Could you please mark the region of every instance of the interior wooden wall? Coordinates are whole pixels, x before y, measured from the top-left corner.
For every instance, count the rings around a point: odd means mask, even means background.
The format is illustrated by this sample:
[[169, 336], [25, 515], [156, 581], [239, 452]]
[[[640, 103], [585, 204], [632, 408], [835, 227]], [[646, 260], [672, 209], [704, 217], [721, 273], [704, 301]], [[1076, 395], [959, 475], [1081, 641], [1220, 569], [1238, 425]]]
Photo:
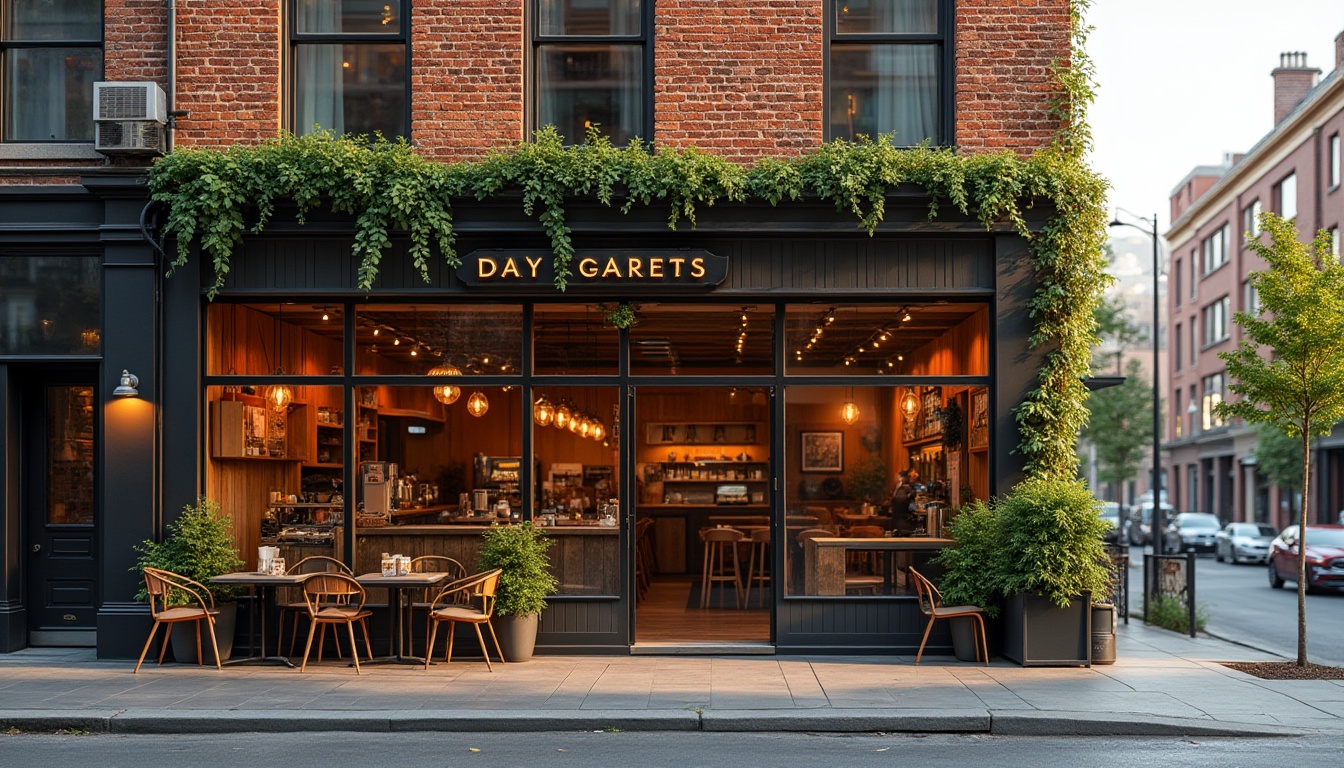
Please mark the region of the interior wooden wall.
[[914, 375], [988, 375], [989, 323], [988, 308], [982, 308], [938, 338], [918, 348], [908, 355], [903, 373]]

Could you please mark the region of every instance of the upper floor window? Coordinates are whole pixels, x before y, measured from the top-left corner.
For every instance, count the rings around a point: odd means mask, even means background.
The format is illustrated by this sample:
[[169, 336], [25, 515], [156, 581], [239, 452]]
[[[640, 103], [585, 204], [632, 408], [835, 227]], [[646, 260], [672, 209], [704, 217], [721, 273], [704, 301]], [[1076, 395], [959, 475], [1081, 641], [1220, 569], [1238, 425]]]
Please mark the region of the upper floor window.
[[1208, 345], [1220, 342], [1228, 338], [1228, 323], [1230, 308], [1230, 296], [1225, 296], [1203, 308], [1204, 345]]
[[1182, 393], [1179, 388], [1175, 390], [1174, 397], [1175, 406], [1172, 414], [1174, 426], [1174, 435], [1177, 439], [1183, 436], [1183, 429], [1184, 413], [1181, 407], [1182, 401]]
[[1331, 188], [1337, 187], [1340, 183], [1341, 179], [1341, 137], [1339, 133], [1334, 133], [1329, 140], [1329, 154], [1327, 174], [1328, 174], [1328, 186]]
[[1174, 273], [1174, 299], [1176, 306], [1180, 306], [1181, 302], [1182, 292], [1183, 263], [1181, 259], [1176, 259]]
[[1287, 176], [1275, 186], [1275, 196], [1277, 201], [1278, 215], [1285, 220], [1295, 219], [1297, 212], [1297, 182], [1295, 172]]
[[1175, 352], [1174, 356], [1175, 360], [1174, 367], [1177, 371], [1181, 371], [1183, 356], [1183, 325], [1177, 322], [1175, 330]]
[[569, 143], [582, 143], [589, 128], [595, 126], [615, 144], [626, 145], [633, 138], [651, 139], [652, 114], [651, 17], [651, 4], [638, 0], [535, 0], [532, 28], [533, 58], [533, 128], [554, 125]]
[[1252, 316], [1258, 316], [1260, 313], [1260, 304], [1258, 290], [1254, 283], [1248, 281], [1244, 283], [1245, 289], [1245, 298], [1243, 307], [1243, 311]]
[[1328, 233], [1332, 256], [1337, 264], [1340, 260], [1340, 243], [1339, 226], [1331, 227]]
[[1223, 426], [1225, 423], [1224, 419], [1215, 413], [1216, 404], [1223, 402], [1226, 373], [1220, 372], [1202, 378], [1202, 391], [1201, 412], [1203, 429], [1210, 429]]
[[102, 78], [103, 58], [103, 12], [101, 0], [0, 0], [0, 90], [3, 94], [3, 140], [17, 142], [92, 141], [94, 128], [92, 107], [93, 83]]
[[380, 134], [389, 139], [409, 136], [409, 76], [408, 59], [409, 37], [408, 0], [293, 0], [290, 30], [292, 86], [290, 90], [292, 125], [296, 133], [307, 134], [316, 128], [340, 134]]
[[1261, 234], [1259, 218], [1262, 211], [1261, 201], [1258, 198], [1249, 205], [1243, 209], [1243, 233], [1247, 234], [1252, 237], [1257, 237]]
[[1201, 250], [1204, 275], [1220, 267], [1228, 261], [1228, 255], [1227, 248], [1229, 236], [1229, 226], [1225, 224], [1212, 235], [1201, 241]]
[[949, 45], [945, 44], [951, 20], [947, 0], [829, 0], [830, 30], [828, 63], [828, 139], [891, 135], [897, 146], [913, 146], [925, 141], [935, 144], [945, 143]]
[[1197, 249], [1192, 249], [1189, 256], [1190, 266], [1190, 274], [1189, 297], [1193, 299], [1197, 296], [1198, 273], [1199, 265], [1198, 267]]

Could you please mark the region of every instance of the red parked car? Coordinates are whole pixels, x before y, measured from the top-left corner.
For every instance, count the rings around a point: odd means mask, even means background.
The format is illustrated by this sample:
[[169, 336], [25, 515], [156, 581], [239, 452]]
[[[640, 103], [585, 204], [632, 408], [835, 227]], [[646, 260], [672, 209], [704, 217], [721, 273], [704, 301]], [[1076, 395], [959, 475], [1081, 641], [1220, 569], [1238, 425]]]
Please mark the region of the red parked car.
[[[1309, 525], [1306, 529], [1306, 560], [1307, 592], [1315, 592], [1322, 588], [1344, 588], [1344, 525]], [[1271, 544], [1268, 565], [1268, 577], [1271, 588], [1281, 588], [1286, 581], [1297, 581], [1298, 525], [1286, 527]]]

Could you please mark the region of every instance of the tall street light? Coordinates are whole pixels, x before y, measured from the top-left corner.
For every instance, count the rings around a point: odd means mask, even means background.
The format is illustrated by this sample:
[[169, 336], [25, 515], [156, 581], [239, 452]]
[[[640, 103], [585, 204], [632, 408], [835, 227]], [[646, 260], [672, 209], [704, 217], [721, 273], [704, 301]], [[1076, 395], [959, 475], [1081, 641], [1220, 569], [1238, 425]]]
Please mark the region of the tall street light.
[[1110, 227], [1128, 226], [1139, 230], [1150, 236], [1152, 241], [1153, 297], [1153, 321], [1151, 334], [1153, 354], [1152, 377], [1153, 381], [1152, 446], [1152, 485], [1153, 511], [1151, 527], [1153, 554], [1162, 555], [1165, 523], [1161, 502], [1162, 483], [1160, 446], [1161, 440], [1159, 367], [1160, 363], [1160, 330], [1159, 279], [1160, 275], [1157, 213], [1152, 216], [1151, 230], [1139, 224], [1120, 220], [1118, 215], [1122, 212], [1131, 217], [1146, 222], [1146, 218], [1117, 207], [1115, 219], [1110, 223]]

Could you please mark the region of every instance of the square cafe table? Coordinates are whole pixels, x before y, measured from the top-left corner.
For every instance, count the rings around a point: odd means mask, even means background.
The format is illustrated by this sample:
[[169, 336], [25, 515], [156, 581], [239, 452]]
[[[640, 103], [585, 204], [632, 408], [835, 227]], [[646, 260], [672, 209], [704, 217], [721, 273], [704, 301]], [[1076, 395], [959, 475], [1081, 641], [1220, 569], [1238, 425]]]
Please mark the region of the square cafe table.
[[[390, 663], [421, 664], [425, 663], [425, 658], [405, 655], [404, 598], [404, 590], [408, 588], [424, 588], [436, 586], [448, 578], [449, 574], [445, 572], [425, 572], [393, 576], [385, 576], [381, 573], [370, 573], [357, 576], [356, 581], [366, 588], [388, 588], [390, 597], [388, 603], [389, 609], [394, 615], [389, 615], [389, 627], [390, 647], [388, 656], [372, 659], [370, 663]], [[426, 649], [426, 654], [430, 653], [431, 649]]]
[[[260, 627], [260, 648], [249, 638], [249, 656], [241, 658], [232, 658], [222, 664], [229, 665], [251, 663], [275, 663], [294, 668], [294, 664], [286, 656], [276, 655], [272, 656], [266, 654], [266, 618], [267, 608], [274, 602], [274, 588], [279, 587], [297, 586], [307, 578], [308, 574], [296, 574], [276, 575], [254, 572], [234, 572], [210, 578], [212, 584], [240, 586], [248, 586], [252, 593], [249, 610], [250, 620], [249, 628]], [[258, 600], [258, 590], [260, 590], [260, 600]]]

